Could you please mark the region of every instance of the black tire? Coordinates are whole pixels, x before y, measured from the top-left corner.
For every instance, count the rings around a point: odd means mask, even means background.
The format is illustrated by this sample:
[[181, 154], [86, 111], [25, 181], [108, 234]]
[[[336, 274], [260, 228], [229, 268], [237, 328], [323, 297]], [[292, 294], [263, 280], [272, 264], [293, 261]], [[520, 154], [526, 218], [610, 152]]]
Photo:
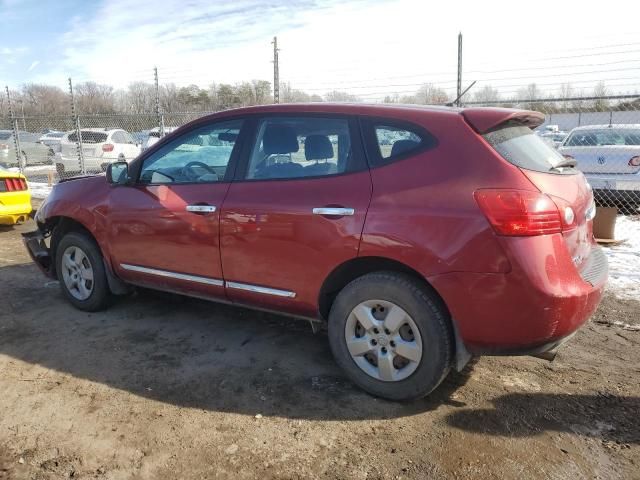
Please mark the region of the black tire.
[[[97, 244], [89, 235], [79, 232], [69, 232], [62, 237], [58, 244], [56, 251], [56, 270], [61, 289], [64, 295], [72, 305], [81, 310], [90, 312], [94, 312], [102, 310], [108, 307], [112, 299], [112, 295], [108, 285], [105, 268], [101, 252]], [[91, 294], [85, 300], [81, 300], [75, 297], [69, 290], [64, 281], [62, 270], [63, 254], [68, 248], [73, 246], [79, 248], [87, 257], [93, 270], [93, 282]]]
[[[359, 277], [347, 285], [337, 296], [331, 308], [328, 325], [329, 341], [335, 360], [351, 380], [367, 392], [376, 396], [396, 401], [412, 400], [426, 396], [438, 386], [450, 371], [453, 360], [453, 336], [449, 317], [440, 301], [419, 282], [408, 275], [392, 272], [376, 272]], [[405, 379], [396, 381], [382, 381], [367, 374], [357, 365], [348, 350], [345, 335], [346, 322], [352, 310], [362, 302], [375, 299], [391, 302], [405, 310], [411, 317], [420, 331], [423, 348], [422, 356], [415, 371]]]

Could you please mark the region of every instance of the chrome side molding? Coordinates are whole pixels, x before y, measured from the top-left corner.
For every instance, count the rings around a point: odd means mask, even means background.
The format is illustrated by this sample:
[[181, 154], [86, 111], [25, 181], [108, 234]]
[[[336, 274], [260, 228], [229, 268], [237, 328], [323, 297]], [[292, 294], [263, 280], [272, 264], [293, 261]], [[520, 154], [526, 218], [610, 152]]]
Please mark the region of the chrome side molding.
[[163, 277], [216, 286], [224, 286], [235, 289], [249, 291], [251, 292], [288, 298], [295, 298], [296, 293], [292, 291], [284, 290], [237, 282], [225, 282], [219, 279], [180, 273], [128, 264], [119, 264], [125, 270]]
[[226, 281], [226, 287], [236, 289], [242, 290], [269, 295], [291, 298], [295, 298], [296, 294], [295, 292], [259, 286], [250, 284], [246, 284], [237, 282], [232, 282]]
[[126, 270], [158, 276], [162, 277], [171, 278], [188, 281], [210, 285], [217, 286], [223, 286], [224, 284], [223, 280], [212, 278], [192, 275], [156, 269], [134, 265], [126, 264], [120, 264], [121, 267]]

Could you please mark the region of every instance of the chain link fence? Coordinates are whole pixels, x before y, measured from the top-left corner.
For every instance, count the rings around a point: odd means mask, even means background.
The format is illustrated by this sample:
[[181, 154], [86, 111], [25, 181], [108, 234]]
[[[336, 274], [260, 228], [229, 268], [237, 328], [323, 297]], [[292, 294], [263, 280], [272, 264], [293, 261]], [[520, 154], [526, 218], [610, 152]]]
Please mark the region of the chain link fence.
[[[120, 160], [130, 161], [165, 135], [186, 123], [210, 112], [149, 113], [76, 115], [73, 108], [69, 115], [0, 117], [0, 165], [22, 171], [32, 184], [52, 185], [60, 179], [78, 175], [104, 172], [108, 164]], [[618, 232], [624, 236], [624, 225], [639, 219], [640, 195], [640, 98], [636, 96], [502, 101], [493, 103], [468, 103], [464, 106], [490, 106], [524, 108], [539, 111], [546, 115], [545, 122], [535, 132], [568, 160], [575, 161], [593, 188], [598, 207], [611, 207], [626, 219], [619, 221]]]

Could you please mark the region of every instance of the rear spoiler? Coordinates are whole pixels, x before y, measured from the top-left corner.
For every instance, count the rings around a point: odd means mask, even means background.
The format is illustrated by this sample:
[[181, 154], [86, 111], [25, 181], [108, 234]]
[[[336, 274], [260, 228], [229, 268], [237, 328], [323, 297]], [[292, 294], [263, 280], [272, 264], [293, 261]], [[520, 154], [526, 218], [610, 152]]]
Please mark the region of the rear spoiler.
[[506, 123], [514, 123], [532, 128], [536, 128], [544, 122], [545, 118], [544, 114], [534, 111], [521, 110], [502, 108], [480, 107], [476, 108], [470, 108], [464, 109], [461, 113], [467, 122], [474, 130], [480, 134], [484, 134]]

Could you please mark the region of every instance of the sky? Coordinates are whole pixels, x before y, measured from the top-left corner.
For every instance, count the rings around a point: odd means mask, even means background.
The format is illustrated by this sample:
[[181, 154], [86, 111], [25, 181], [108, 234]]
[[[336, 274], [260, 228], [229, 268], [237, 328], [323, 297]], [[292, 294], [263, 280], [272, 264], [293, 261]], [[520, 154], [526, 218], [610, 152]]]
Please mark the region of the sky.
[[435, 2], [428, 0], [233, 0], [0, 0], [2, 27], [0, 34], [0, 84], [16, 88], [25, 83], [49, 83], [65, 88], [68, 76], [77, 83], [90, 80], [122, 88], [135, 81], [153, 81], [153, 66], [157, 66], [161, 83], [190, 84], [232, 83], [254, 79], [273, 80], [272, 37], [278, 35], [281, 80], [310, 93], [323, 94], [335, 88], [359, 95], [363, 100], [378, 101], [386, 94], [411, 94], [422, 83], [432, 83], [451, 94], [455, 93], [458, 31], [463, 33], [463, 85], [476, 80], [475, 90], [491, 84], [508, 97], [530, 82], [536, 82], [541, 90], [555, 95], [561, 82], [571, 82], [576, 94], [590, 94], [596, 82], [605, 81], [609, 93], [632, 93], [640, 90], [640, 2], [611, 0], [605, 4], [590, 1], [530, 2], [487, 0], [480, 2]]

